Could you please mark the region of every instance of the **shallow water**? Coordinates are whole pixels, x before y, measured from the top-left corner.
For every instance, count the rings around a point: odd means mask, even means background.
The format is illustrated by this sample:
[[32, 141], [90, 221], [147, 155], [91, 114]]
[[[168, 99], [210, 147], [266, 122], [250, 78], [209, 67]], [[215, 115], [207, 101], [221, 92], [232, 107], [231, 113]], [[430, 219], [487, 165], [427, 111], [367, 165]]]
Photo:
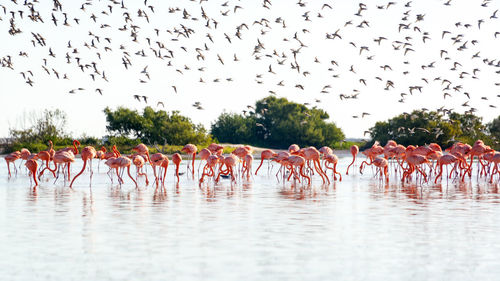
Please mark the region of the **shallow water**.
[[[136, 190], [127, 177], [121, 189], [110, 182], [102, 166], [100, 173], [94, 173], [92, 188], [88, 186], [88, 174], [81, 175], [72, 191], [60, 181], [54, 185], [52, 180], [44, 181], [34, 193], [23, 168], [17, 177], [8, 179], [6, 166], [3, 160], [0, 166], [0, 275], [5, 280], [248, 280], [497, 280], [500, 273], [500, 198], [497, 185], [474, 181], [461, 184], [456, 183], [403, 187], [391, 178], [393, 183], [387, 185], [373, 178], [368, 167], [364, 175], [343, 176], [343, 181], [324, 187], [318, 177], [308, 189], [277, 182], [274, 173], [267, 175], [266, 164], [251, 181], [231, 186], [229, 180], [224, 180], [214, 188], [207, 185], [200, 189], [197, 182], [184, 175], [177, 187], [174, 181], [172, 165], [169, 169], [165, 193], [150, 187]], [[350, 158], [340, 158], [340, 171], [344, 172]], [[72, 170], [74, 174], [82, 167], [79, 161]]]

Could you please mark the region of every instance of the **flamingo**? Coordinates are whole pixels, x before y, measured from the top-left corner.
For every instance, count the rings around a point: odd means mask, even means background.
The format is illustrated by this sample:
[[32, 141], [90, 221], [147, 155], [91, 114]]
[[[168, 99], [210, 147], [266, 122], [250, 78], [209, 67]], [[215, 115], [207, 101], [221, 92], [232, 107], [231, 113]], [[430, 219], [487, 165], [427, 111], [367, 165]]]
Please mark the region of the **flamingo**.
[[277, 155], [273, 150], [268, 149], [261, 151], [261, 161], [257, 169], [256, 170], [255, 175], [257, 175], [258, 171], [262, 165], [264, 160], [267, 159], [268, 161], [268, 172], [269, 170], [269, 159], [271, 159]]
[[318, 173], [322, 179], [324, 185], [325, 181], [325, 177], [328, 184], [330, 184], [330, 180], [326, 174], [321, 168], [319, 160], [320, 160], [320, 152], [314, 147], [307, 147], [309, 148], [304, 148], [299, 154], [299, 155], [304, 157], [306, 161], [312, 160], [314, 168]]
[[243, 160], [243, 169], [242, 173], [243, 175], [246, 173], [247, 180], [248, 178], [249, 180], [252, 167], [253, 158], [252, 154], [246, 154]]
[[145, 176], [146, 180], [146, 185], [149, 185], [149, 181], [146, 173], [141, 172], [141, 170], [145, 163], [145, 161], [144, 157], [139, 154], [136, 154], [132, 156], [132, 163], [136, 166], [137, 170], [136, 172], [138, 176]]
[[45, 167], [41, 170], [39, 174], [38, 179], [40, 179], [46, 169], [48, 169], [53, 175], [55, 178], [55, 171], [50, 169], [49, 164], [50, 160], [51, 162], [51, 157], [49, 151], [40, 151], [38, 154], [39, 159], [43, 161], [45, 161]]
[[359, 152], [359, 147], [357, 145], [353, 145], [350, 147], [350, 151], [351, 153], [353, 158], [352, 162], [348, 165], [346, 173], [346, 175], [348, 175], [349, 169], [351, 166], [352, 165], [355, 163], [356, 157]]
[[74, 140], [73, 142], [73, 146], [72, 147], [68, 147], [61, 149], [56, 152], [57, 154], [57, 152], [70, 151], [75, 155], [77, 155], [79, 153], [78, 148], [80, 146], [80, 142], [78, 140]]
[[199, 171], [201, 164], [203, 160], [207, 160], [210, 155], [212, 155], [212, 153], [207, 148], [203, 148], [199, 153], [200, 161], [198, 168], [198, 174], [199, 176]]
[[220, 145], [215, 143], [211, 143], [207, 148], [212, 154], [217, 153], [219, 150], [220, 152], [221, 154], [224, 147]]
[[304, 168], [306, 161], [307, 160], [303, 157], [298, 155], [292, 155], [286, 159], [286, 162], [292, 166], [291, 171], [293, 172], [289, 174], [288, 181], [293, 174], [295, 180], [295, 178], [299, 178], [295, 169], [297, 166], [299, 169], [299, 173], [302, 177], [306, 178], [308, 182], [307, 185], [310, 185], [311, 180], [310, 177], [305, 174], [304, 173]]
[[[75, 161], [75, 159], [74, 161], [75, 156], [71, 150], [65, 150], [61, 151], [58, 151], [54, 156], [53, 160], [55, 165], [54, 170], [57, 168], [57, 164], [65, 164], [67, 167], [68, 177], [67, 177], [69, 182], [70, 178], [70, 164]], [[56, 182], [57, 180], [59, 175], [59, 171], [58, 174], [56, 178]]]
[[[333, 172], [333, 179], [337, 181], [336, 174], [340, 175], [339, 176], [339, 181], [342, 181], [342, 178], [341, 173], [337, 172], [336, 168], [338, 163], [338, 157], [334, 154], [329, 154], [324, 157], [326, 162], [325, 161], [325, 166], [327, 169], [331, 169]], [[333, 164], [333, 167], [331, 167], [327, 164]]]
[[[282, 151], [278, 153], [277, 154], [273, 160], [281, 165], [280, 168], [276, 174], [276, 178], [278, 179], [279, 182], [278, 174], [286, 167], [286, 161], [290, 155], [290, 153], [286, 151]], [[284, 179], [284, 175], [283, 173], [283, 177]]]
[[201, 185], [205, 176], [213, 177], [215, 173], [214, 170], [214, 168], [217, 164], [219, 160], [219, 157], [215, 155], [212, 155], [208, 156], [206, 165], [204, 166], [202, 175], [199, 181]]
[[442, 175], [443, 169], [443, 165], [446, 165], [447, 172], [446, 173], [447, 176], [446, 177], [448, 182], [448, 165], [454, 163], [459, 160], [459, 158], [452, 154], [447, 154], [440, 157], [439, 157], [437, 161], [437, 165], [439, 165], [439, 172], [436, 176], [434, 183], [437, 183], [438, 179], [440, 179]]
[[[117, 150], [116, 145], [113, 145], [112, 147], [112, 151], [109, 152], [108, 153], [104, 147], [104, 155], [101, 157], [105, 160], [107, 160], [111, 158], [116, 158], [117, 156], [115, 152]], [[101, 149], [102, 151], [102, 148]]]
[[17, 169], [15, 165], [15, 161], [19, 159], [21, 156], [20, 152], [19, 151], [15, 151], [5, 156], [4, 158], [8, 166], [8, 173], [9, 177], [11, 177], [10, 164], [11, 163], [13, 163], [13, 165], [17, 176]]
[[[240, 160], [239, 161], [238, 157], [233, 154], [227, 155], [229, 156], [224, 157], [223, 163], [224, 164], [220, 166], [219, 173], [216, 179], [216, 182], [218, 182], [221, 175], [226, 175], [230, 174], [232, 182], [233, 181], [235, 181], [235, 178], [233, 168]], [[225, 165], [227, 169], [223, 170], [223, 165]]]
[[90, 184], [91, 184], [93, 172], [92, 169], [92, 159], [95, 158], [97, 153], [95, 148], [91, 146], [87, 146], [82, 149], [81, 153], [81, 157], [84, 162], [83, 166], [80, 172], [76, 175], [74, 177], [70, 184], [70, 188], [72, 188], [72, 186], [77, 177], [81, 175], [84, 171], [88, 162], [90, 162]]
[[367, 160], [361, 162], [360, 169], [360, 173], [362, 173], [363, 166], [364, 164], [371, 165], [374, 159], [379, 155], [383, 154], [384, 150], [384, 148], [379, 145], [378, 141], [375, 141], [371, 148], [367, 149], [362, 152], [368, 159], [370, 162], [365, 161]]
[[389, 181], [388, 170], [388, 160], [384, 158], [380, 157], [376, 157], [373, 161], [373, 165], [377, 167], [379, 169], [380, 173], [380, 177], [381, 179], [384, 174], [387, 183]]
[[[323, 163], [324, 161], [326, 166], [326, 160], [323, 159], [327, 156], [328, 155], [333, 154], [333, 149], [331, 149], [331, 148], [327, 146], [325, 146], [321, 147], [318, 151], [320, 152], [320, 156], [322, 156], [319, 158], [324, 160]], [[321, 164], [320, 167], [322, 167]]]
[[165, 182], [168, 166], [169, 166], [169, 160], [167, 156], [166, 155], [160, 165], [160, 168], [163, 168], [164, 171], [163, 176], [161, 179], [162, 185], [163, 187]]
[[464, 179], [466, 174], [469, 174], [469, 178], [471, 175], [471, 170], [473, 162], [474, 157], [477, 156], [478, 158], [478, 165], [481, 164], [481, 166], [485, 166], [484, 165], [481, 161], [482, 155], [489, 152], [494, 151], [488, 146], [484, 145], [483, 141], [481, 140], [477, 140], [474, 144], [469, 152], [465, 155], [466, 157], [470, 156], [470, 162], [462, 176], [462, 182]]
[[[191, 167], [192, 173], [193, 178], [194, 176], [194, 164], [197, 151], [197, 147], [195, 145], [191, 144], [187, 144], [180, 150], [190, 155], [191, 155], [192, 159], [192, 169]], [[190, 168], [190, 167], [188, 161], [187, 170], [188, 172]], [[178, 171], [177, 174], [178, 176]]]
[[297, 144], [293, 144], [289, 146], [288, 151], [291, 155], [297, 154], [299, 152], [300, 148]]
[[[240, 162], [245, 159], [246, 155], [249, 155], [251, 150], [249, 147], [241, 146], [240, 146], [230, 153], [235, 155], [239, 158]], [[242, 172], [241, 168], [239, 171], [240, 172]]]
[[38, 182], [36, 176], [36, 172], [38, 168], [38, 164], [34, 159], [30, 159], [26, 161], [25, 165], [29, 171], [32, 176], [33, 180], [35, 184], [34, 188], [36, 188], [38, 186]]
[[[159, 183], [158, 175], [157, 175], [156, 171], [156, 167], [160, 167], [160, 170], [161, 169], [164, 159], [165, 161], [166, 156], [161, 153], [155, 153], [150, 156], [152, 166], [155, 178], [156, 187], [158, 187]], [[160, 173], [160, 171], [159, 169], [158, 173]]]
[[406, 178], [410, 178], [409, 177], [415, 170], [419, 173], [424, 177], [424, 181], [427, 181], [427, 176], [419, 167], [420, 164], [426, 163], [430, 164], [430, 163], [426, 157], [420, 154], [416, 154], [412, 153], [417, 149], [415, 147], [411, 145], [407, 147], [405, 159], [409, 166], [403, 173], [402, 182], [404, 182]]
[[494, 175], [500, 173], [499, 169], [500, 161], [500, 153], [496, 152], [494, 156], [492, 157], [492, 161], [494, 165], [493, 172], [491, 173], [490, 184], [491, 182], [492, 184]]
[[114, 158], [114, 163], [117, 175], [119, 180], [120, 186], [124, 182], [119, 173], [118, 170], [120, 168], [122, 169], [127, 168], [127, 173], [128, 175], [134, 183], [136, 187], [137, 188], [138, 188], [138, 184], [137, 183], [130, 173], [130, 166], [132, 162], [129, 158], [121, 156], [120, 156], [115, 159]]
[[22, 148], [20, 152], [21, 160], [19, 167], [20, 168], [23, 162], [24, 161], [28, 160], [28, 158], [31, 154], [31, 153], [28, 149], [24, 148]]
[[106, 152], [106, 149], [103, 145], [100, 150], [96, 151], [96, 155], [95, 158], [99, 159], [98, 166], [98, 171], [99, 173], [100, 165], [101, 162], [104, 158], [104, 156]]
[[[179, 167], [182, 160], [182, 158], [180, 154], [178, 153], [176, 153], [172, 155], [172, 161], [176, 167], [175, 171], [175, 175], [177, 178], [177, 182], [179, 182]], [[194, 168], [194, 163], [193, 166]], [[194, 172], [194, 169], [193, 170]]]

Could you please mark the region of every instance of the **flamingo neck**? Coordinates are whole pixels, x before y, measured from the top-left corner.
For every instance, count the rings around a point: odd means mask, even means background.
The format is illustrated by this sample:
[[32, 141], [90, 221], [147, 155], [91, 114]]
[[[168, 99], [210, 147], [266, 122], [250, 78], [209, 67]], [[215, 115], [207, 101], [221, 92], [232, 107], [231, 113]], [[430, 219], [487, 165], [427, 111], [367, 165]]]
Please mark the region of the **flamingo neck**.
[[78, 153], [77, 142], [79, 144], [75, 139], [73, 142], [74, 152], [74, 154], [77, 155]]
[[121, 156], [120, 152], [117, 150], [115, 146], [113, 146], [113, 152], [115, 153], [115, 157], [117, 157], [117, 158]]

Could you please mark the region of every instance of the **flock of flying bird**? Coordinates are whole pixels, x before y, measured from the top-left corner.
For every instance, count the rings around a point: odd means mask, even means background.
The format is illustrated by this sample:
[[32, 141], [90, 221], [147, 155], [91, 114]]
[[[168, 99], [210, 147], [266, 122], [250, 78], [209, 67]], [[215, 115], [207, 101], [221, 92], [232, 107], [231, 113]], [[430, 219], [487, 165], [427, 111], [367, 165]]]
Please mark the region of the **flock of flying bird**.
[[[339, 96], [337, 102], [358, 99], [366, 95], [391, 93], [390, 98], [404, 104], [409, 97], [440, 87], [442, 100], [435, 105], [447, 105], [451, 99], [458, 99], [466, 112], [476, 112], [478, 100], [495, 109], [500, 95], [494, 96], [500, 84], [484, 77], [498, 78], [500, 74], [500, 61], [481, 49], [500, 40], [500, 30], [484, 35], [485, 25], [498, 26], [498, 10], [489, 7], [495, 3], [487, 0], [473, 4], [481, 7], [488, 16], [467, 21], [456, 22], [444, 30], [426, 23], [428, 15], [413, 10], [417, 3], [405, 2], [350, 3], [347, 8], [336, 2], [309, 3], [299, 0], [289, 12], [279, 17], [281, 2], [268, 0], [250, 3], [238, 1], [176, 1], [177, 6], [165, 6], [173, 3], [130, 2], [113, 0], [96, 2], [87, 0], [79, 3], [54, 0], [52, 7], [35, 0], [13, 0], [0, 4], [0, 26], [8, 29], [2, 36], [4, 42], [25, 42], [22, 49], [3, 48], [0, 52], [0, 69], [19, 72], [19, 77], [28, 85], [35, 88], [40, 79], [67, 80], [86, 85], [69, 89], [67, 93], [78, 95], [88, 92], [107, 95], [106, 85], [127, 83], [145, 85], [156, 79], [160, 82], [169, 81], [162, 89], [168, 88], [169, 97], [153, 93], [130, 93], [130, 98], [147, 105], [152, 99], [158, 107], [164, 107], [172, 95], [183, 94], [184, 85], [195, 83], [230, 83], [243, 76], [266, 88], [266, 94], [283, 95], [292, 91], [303, 93], [310, 101], [306, 105], [319, 104], [330, 95]], [[385, 26], [389, 11], [400, 18], [397, 26]], [[475, 79], [481, 79], [488, 92], [476, 92], [473, 85]], [[124, 81], [122, 72], [136, 72], [136, 82]], [[455, 0], [439, 4], [453, 15]], [[374, 114], [365, 111], [351, 114], [352, 118], [362, 118]], [[204, 109], [200, 100], [191, 105], [199, 110]], [[479, 42], [478, 35], [486, 36], [488, 42]], [[375, 34], [382, 26], [388, 34]], [[355, 64], [350, 60], [352, 53], [358, 57]], [[68, 36], [56, 36], [56, 30]], [[342, 88], [346, 83], [350, 89]]]
[[[464, 181], [467, 177], [472, 179], [473, 169], [473, 161], [477, 157], [477, 177], [493, 183], [496, 175], [496, 183], [500, 183], [500, 152], [494, 150], [479, 140], [472, 146], [458, 142], [444, 152], [438, 144], [433, 143], [426, 146], [403, 146], [391, 140], [383, 147], [377, 143], [362, 152], [367, 157], [359, 166], [360, 174], [366, 166], [376, 167], [375, 176], [382, 180], [389, 181], [389, 171], [404, 184], [415, 180], [417, 184], [430, 183], [435, 184], [443, 178]], [[147, 145], [139, 144], [133, 148], [134, 154], [123, 156], [114, 145], [109, 153], [103, 145], [100, 151], [91, 146], [86, 146], [79, 152], [80, 143], [75, 139], [73, 146], [56, 151], [52, 147], [52, 141], [48, 149], [34, 155], [27, 149], [14, 152], [5, 157], [8, 168], [9, 177], [11, 177], [10, 164], [13, 163], [17, 175], [16, 161], [21, 159], [29, 171], [36, 186], [46, 171], [57, 179], [62, 169], [65, 180], [71, 181], [68, 187], [72, 187], [75, 181], [86, 169], [89, 162], [90, 185], [93, 173], [92, 164], [93, 159], [104, 160], [109, 169], [108, 174], [113, 184], [113, 174], [115, 170], [120, 186], [124, 183], [123, 175], [126, 168], [129, 177], [138, 189], [138, 178], [144, 178], [146, 186], [150, 185], [146, 168], [148, 163], [153, 171], [155, 187], [164, 189], [167, 172], [170, 161], [166, 154], [158, 153], [150, 155]], [[301, 148], [295, 144], [291, 144], [287, 151], [276, 152], [269, 149], [261, 151], [260, 164], [255, 171], [256, 176], [264, 161], [268, 159], [268, 174], [270, 174], [269, 161], [278, 163], [280, 167], [276, 175], [277, 180], [285, 182], [293, 179], [293, 186], [301, 182], [307, 186], [311, 186], [313, 176], [317, 174], [321, 179], [323, 185], [331, 185], [330, 178], [327, 173], [331, 169], [333, 181], [342, 181], [342, 175], [337, 169], [339, 159], [331, 148], [324, 146], [319, 149], [312, 147]], [[249, 146], [240, 146], [227, 155], [223, 155], [224, 146], [214, 143], [199, 151], [194, 144], [186, 144], [181, 150], [192, 158], [187, 163], [187, 173], [195, 180], [195, 157], [199, 155], [198, 178], [200, 188], [205, 180], [216, 183], [223, 177], [231, 178], [231, 183], [241, 180], [250, 180], [253, 175], [253, 148]], [[79, 173], [71, 179], [71, 165], [79, 153], [84, 163]], [[179, 183], [179, 168], [182, 161], [182, 154], [176, 153], [170, 157], [175, 166], [174, 176]], [[347, 168], [346, 175], [355, 163], [359, 148], [355, 145], [351, 146], [352, 161]], [[136, 168], [135, 178], [131, 173], [130, 169], [133, 164]], [[204, 166], [200, 176], [200, 167], [204, 162]], [[452, 164], [452, 171], [447, 169]], [[39, 166], [38, 160], [43, 164]]]

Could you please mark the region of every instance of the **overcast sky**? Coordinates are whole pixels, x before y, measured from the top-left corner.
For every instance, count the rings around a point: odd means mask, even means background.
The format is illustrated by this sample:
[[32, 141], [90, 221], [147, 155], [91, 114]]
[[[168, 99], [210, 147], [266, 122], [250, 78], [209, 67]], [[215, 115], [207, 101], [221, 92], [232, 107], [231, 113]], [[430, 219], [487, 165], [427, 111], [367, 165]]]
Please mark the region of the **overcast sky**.
[[[0, 1], [0, 57], [4, 67], [0, 67], [0, 97], [2, 101], [0, 136], [7, 137], [9, 127], [22, 128], [23, 115], [46, 109], [63, 109], [68, 115], [67, 130], [78, 136], [82, 134], [101, 136], [106, 134], [103, 108], [123, 106], [140, 110], [148, 105], [156, 109], [176, 110], [208, 128], [223, 111], [240, 113], [259, 99], [272, 95], [324, 109], [348, 137], [360, 137], [378, 121], [386, 120], [398, 114], [423, 107], [433, 110], [443, 107], [460, 112], [473, 109], [486, 123], [498, 116], [500, 103], [500, 23], [495, 12], [500, 5], [499, 1], [454, 0], [450, 1], [386, 1], [303, 1], [202, 1], [123, 1], [124, 5], [110, 1], [61, 1], [62, 7], [54, 11], [53, 1], [42, 0], [33, 7], [43, 20], [35, 22], [29, 19], [31, 6], [18, 2]], [[147, 96], [148, 103], [134, 99], [134, 95]], [[39, 35], [44, 38], [45, 44], [38, 43]], [[192, 107], [198, 101], [203, 109]], [[9, 29], [20, 33], [10, 36]], [[9, 57], [12, 65], [6, 68]], [[123, 60], [130, 62], [125, 68]]]

